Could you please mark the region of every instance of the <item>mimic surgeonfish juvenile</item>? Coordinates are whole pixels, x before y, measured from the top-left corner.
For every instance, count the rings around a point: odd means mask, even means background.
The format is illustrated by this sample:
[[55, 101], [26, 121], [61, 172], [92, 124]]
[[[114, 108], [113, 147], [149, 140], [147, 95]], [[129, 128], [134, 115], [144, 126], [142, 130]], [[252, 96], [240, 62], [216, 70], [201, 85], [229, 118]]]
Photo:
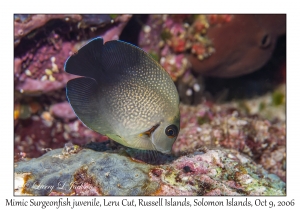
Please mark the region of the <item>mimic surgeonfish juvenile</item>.
[[144, 150], [155, 150], [165, 153], [171, 153], [171, 148], [177, 137], [180, 129], [179, 102], [179, 97], [175, 86], [172, 80], [166, 71], [153, 59], [145, 52], [141, 49], [131, 44], [121, 41], [109, 41], [104, 44], [102, 38], [95, 38], [83, 47], [76, 53], [68, 58], [65, 64], [65, 71], [82, 77], [70, 80], [67, 84], [67, 97], [74, 111], [78, 117], [86, 126], [95, 131], [100, 133], [121, 144], [129, 147]]

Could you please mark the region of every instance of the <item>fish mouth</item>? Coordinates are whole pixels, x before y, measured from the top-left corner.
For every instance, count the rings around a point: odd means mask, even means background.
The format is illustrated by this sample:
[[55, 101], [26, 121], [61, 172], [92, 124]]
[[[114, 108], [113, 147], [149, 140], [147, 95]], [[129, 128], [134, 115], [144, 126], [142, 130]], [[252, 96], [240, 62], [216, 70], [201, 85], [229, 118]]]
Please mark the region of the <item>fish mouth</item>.
[[161, 148], [159, 149], [155, 144], [154, 134], [159, 126], [161, 125], [161, 123], [162, 122], [158, 123], [153, 126], [152, 127], [152, 128], [142, 134], [148, 135], [149, 138], [151, 138], [151, 141], [153, 149], [159, 152], [166, 154], [171, 154], [171, 150], [170, 149], [168, 150], [162, 150]]
[[171, 150], [164, 150], [160, 149], [157, 147], [156, 146], [154, 143], [154, 136], [152, 132], [151, 137], [151, 142], [154, 149], [159, 152], [166, 154], [171, 154]]
[[[166, 154], [171, 154], [171, 150], [165, 150], [163, 151], [159, 149], [152, 143], [153, 146], [156, 151]], [[152, 137], [153, 138], [153, 134]], [[152, 139], [152, 140], [153, 140], [154, 139]]]

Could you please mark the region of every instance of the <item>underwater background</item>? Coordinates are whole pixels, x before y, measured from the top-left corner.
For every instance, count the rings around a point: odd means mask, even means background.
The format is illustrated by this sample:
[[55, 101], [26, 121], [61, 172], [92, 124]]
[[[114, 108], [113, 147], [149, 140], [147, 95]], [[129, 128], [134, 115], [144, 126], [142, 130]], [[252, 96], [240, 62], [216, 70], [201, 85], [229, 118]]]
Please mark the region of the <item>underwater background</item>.
[[[29, 15], [14, 14], [14, 157], [16, 164], [15, 172], [20, 183], [28, 182], [28, 187], [39, 180], [49, 184], [61, 180], [81, 186], [89, 186], [83, 189], [76, 188], [69, 190], [41, 190], [15, 186], [15, 193], [41, 195], [211, 195], [285, 195], [286, 165], [286, 15], [258, 15], [193, 14], [153, 15], [73, 14]], [[140, 47], [148, 53], [169, 73], [177, 88], [180, 99], [180, 133], [172, 148], [174, 157], [157, 154], [144, 156], [141, 162], [138, 152], [109, 141], [107, 137], [95, 132], [84, 126], [74, 113], [66, 98], [65, 84], [76, 76], [64, 72], [64, 65], [67, 58], [78, 50], [90, 40], [100, 36], [106, 41], [113, 40], [122, 40]], [[40, 167], [47, 168], [47, 176], [43, 173], [38, 173]], [[97, 160], [97, 163], [90, 164], [91, 159]], [[49, 159], [53, 166], [49, 167]], [[118, 172], [123, 167], [123, 173]], [[100, 169], [94, 166], [101, 165]]]

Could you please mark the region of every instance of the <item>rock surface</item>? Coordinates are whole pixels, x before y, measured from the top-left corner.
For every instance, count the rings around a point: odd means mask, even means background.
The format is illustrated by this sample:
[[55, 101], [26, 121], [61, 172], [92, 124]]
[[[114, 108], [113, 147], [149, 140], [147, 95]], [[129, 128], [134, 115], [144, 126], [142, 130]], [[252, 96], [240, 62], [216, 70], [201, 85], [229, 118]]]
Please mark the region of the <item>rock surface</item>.
[[193, 151], [201, 146], [214, 147], [219, 147], [235, 149], [247, 155], [265, 168], [278, 175], [282, 180], [286, 181], [286, 132], [285, 109], [285, 86], [282, 86], [272, 93], [269, 93], [263, 96], [252, 99], [242, 100], [220, 104], [216, 104], [208, 102], [195, 106], [181, 105], [180, 109], [181, 117], [181, 130], [178, 137], [173, 146], [174, 153], [178, 155]]
[[[248, 158], [234, 150], [217, 149], [213, 150], [203, 149], [188, 155], [179, 157], [172, 160], [166, 158], [166, 163], [157, 165], [146, 163], [129, 156], [127, 152], [123, 149], [116, 151], [94, 151], [69, 144], [63, 149], [58, 149], [50, 151], [41, 157], [28, 160], [24, 160], [16, 163], [15, 172], [15, 195], [23, 194], [38, 195], [285, 195], [285, 183], [280, 180], [276, 175], [270, 174], [261, 166], [256, 164]], [[160, 158], [164, 158], [163, 154]]]

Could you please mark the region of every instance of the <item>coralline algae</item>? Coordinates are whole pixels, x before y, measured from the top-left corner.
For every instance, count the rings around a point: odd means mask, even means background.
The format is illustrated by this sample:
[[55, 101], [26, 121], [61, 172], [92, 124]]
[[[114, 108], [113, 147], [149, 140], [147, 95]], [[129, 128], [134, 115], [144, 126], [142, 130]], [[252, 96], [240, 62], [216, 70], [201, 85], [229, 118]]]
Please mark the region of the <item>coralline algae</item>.
[[211, 150], [205, 149], [201, 151], [197, 151], [189, 155], [180, 157], [170, 162], [159, 165], [151, 165], [134, 159], [126, 154], [123, 149], [116, 153], [110, 151], [102, 152], [89, 149], [84, 149], [77, 146], [68, 145], [63, 149], [59, 149], [53, 150], [38, 158], [25, 161], [17, 162], [15, 169], [15, 194], [46, 195], [285, 195], [285, 183], [279, 179], [276, 175], [270, 174], [260, 166], [238, 152], [234, 150]]

